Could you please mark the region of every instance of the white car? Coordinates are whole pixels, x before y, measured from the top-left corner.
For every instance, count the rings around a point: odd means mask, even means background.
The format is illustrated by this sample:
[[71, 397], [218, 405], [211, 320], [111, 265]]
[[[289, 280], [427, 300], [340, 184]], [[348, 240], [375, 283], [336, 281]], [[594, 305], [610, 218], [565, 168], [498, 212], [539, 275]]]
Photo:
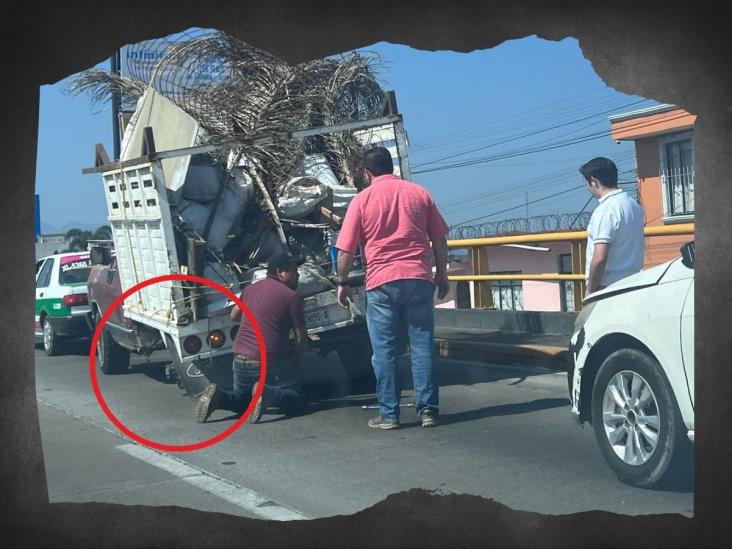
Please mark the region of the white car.
[[53, 255], [42, 258], [36, 262], [35, 341], [42, 344], [45, 351], [50, 357], [59, 354], [63, 349], [64, 338], [85, 337], [91, 334], [90, 308], [87, 297], [87, 281], [91, 268], [89, 252], [72, 252]]
[[682, 246], [682, 257], [631, 276], [589, 296], [577, 318], [570, 346], [573, 363], [568, 372], [572, 415], [581, 422], [590, 422], [603, 455], [620, 480], [634, 485], [647, 487], [660, 483], [679, 461], [692, 454], [694, 437], [694, 298], [693, 241]]

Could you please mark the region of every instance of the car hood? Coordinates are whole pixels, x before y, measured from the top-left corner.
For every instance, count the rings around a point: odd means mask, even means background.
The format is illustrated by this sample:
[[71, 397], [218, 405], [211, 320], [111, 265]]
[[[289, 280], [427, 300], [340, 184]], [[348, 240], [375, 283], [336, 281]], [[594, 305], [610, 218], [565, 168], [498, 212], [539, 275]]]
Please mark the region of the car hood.
[[625, 278], [611, 285], [604, 289], [592, 294], [582, 302], [585, 304], [605, 298], [609, 296], [627, 292], [655, 285], [659, 283], [672, 264], [681, 259], [677, 258], [668, 262], [664, 263]]

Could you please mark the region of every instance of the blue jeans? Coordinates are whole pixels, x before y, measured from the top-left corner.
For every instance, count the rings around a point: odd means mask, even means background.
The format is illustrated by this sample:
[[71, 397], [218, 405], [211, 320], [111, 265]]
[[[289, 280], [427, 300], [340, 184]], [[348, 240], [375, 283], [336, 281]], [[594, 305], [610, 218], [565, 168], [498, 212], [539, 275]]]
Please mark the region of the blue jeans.
[[[294, 378], [294, 370], [297, 366], [296, 359], [284, 360], [275, 359], [268, 362], [266, 385], [270, 399], [270, 404], [281, 408], [287, 416], [299, 415], [306, 409], [306, 399], [304, 388]], [[234, 355], [233, 364], [233, 390], [221, 390], [222, 394], [220, 407], [240, 414], [244, 412], [251, 400], [251, 391], [254, 383], [258, 381], [260, 369], [260, 362], [240, 355]]]
[[426, 280], [406, 279], [387, 283], [368, 291], [366, 313], [368, 330], [373, 349], [372, 363], [376, 378], [380, 415], [384, 420], [399, 421], [401, 387], [397, 365], [402, 326], [406, 325], [410, 345], [413, 382], [416, 399], [416, 411], [420, 415], [428, 409], [437, 414], [439, 390], [436, 369], [434, 334], [434, 285]]

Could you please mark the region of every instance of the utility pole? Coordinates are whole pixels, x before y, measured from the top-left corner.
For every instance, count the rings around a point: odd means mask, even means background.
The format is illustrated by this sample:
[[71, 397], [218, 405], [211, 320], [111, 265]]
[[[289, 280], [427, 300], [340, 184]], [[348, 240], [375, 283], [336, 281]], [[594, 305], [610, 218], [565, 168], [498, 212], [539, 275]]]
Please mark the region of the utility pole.
[[[112, 116], [113, 138], [113, 159], [117, 160], [120, 156], [120, 138], [119, 115], [121, 107], [121, 95], [116, 89], [112, 94]], [[111, 72], [119, 76], [121, 73], [121, 60], [120, 51], [118, 48], [112, 56], [110, 60], [111, 66]]]
[[525, 192], [526, 215], [526, 224], [527, 232], [530, 232], [529, 221], [529, 209], [528, 192]]

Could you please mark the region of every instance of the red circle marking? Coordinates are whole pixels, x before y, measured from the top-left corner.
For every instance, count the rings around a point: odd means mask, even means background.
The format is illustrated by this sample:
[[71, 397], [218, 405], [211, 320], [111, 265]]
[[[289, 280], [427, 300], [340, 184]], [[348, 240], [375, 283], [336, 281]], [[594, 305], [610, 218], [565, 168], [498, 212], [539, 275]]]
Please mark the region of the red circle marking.
[[[267, 362], [265, 342], [258, 323], [255, 317], [242, 301], [228, 289], [210, 280], [198, 276], [178, 274], [173, 274], [154, 277], [133, 286], [117, 298], [103, 314], [94, 332], [90, 348], [89, 357], [91, 383], [97, 400], [101, 408], [113, 424], [122, 432], [135, 441], [146, 446], [160, 450], [169, 451], [194, 451], [208, 447], [222, 441], [234, 433], [247, 419], [252, 412], [257, 401], [261, 396], [266, 376]], [[96, 368], [96, 347], [102, 331], [111, 314], [120, 306], [126, 298], [146, 287], [157, 283], [174, 280], [193, 282], [206, 285], [217, 290], [222, 293], [234, 302], [246, 316], [253, 328], [257, 339], [260, 352], [261, 364], [258, 387], [249, 405], [242, 415], [234, 424], [224, 431], [213, 437], [194, 444], [182, 445], [163, 444], [140, 436], [125, 426], [111, 411], [101, 393], [98, 383]]]

